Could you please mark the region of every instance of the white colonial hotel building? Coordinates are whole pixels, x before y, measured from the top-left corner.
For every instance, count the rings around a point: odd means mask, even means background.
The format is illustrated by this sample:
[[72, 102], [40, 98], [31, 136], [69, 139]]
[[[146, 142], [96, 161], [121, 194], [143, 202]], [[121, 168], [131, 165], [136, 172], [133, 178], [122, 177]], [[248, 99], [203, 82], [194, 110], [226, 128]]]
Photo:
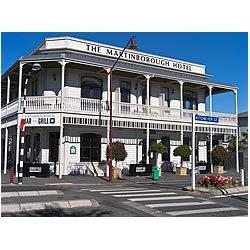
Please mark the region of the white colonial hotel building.
[[[22, 57], [16, 62], [1, 76], [1, 105], [2, 167], [6, 171], [7, 166], [12, 165], [16, 167], [19, 161], [20, 130], [19, 125], [23, 114], [23, 91], [24, 83], [28, 78], [25, 117], [25, 140], [24, 161], [57, 164], [57, 171], [62, 175], [68, 175], [68, 166], [73, 162], [78, 163], [82, 162], [99, 170], [99, 165], [106, 162], [106, 151], [109, 135], [109, 93], [112, 93], [113, 105], [113, 141], [119, 141], [124, 142], [128, 155], [125, 161], [129, 164], [143, 161], [150, 164], [152, 155], [147, 153], [151, 144], [160, 141], [168, 147], [169, 153], [163, 156], [161, 161], [180, 161], [179, 157], [173, 157], [173, 151], [178, 145], [185, 144], [191, 145], [192, 113], [204, 116], [211, 116], [219, 118], [218, 122], [196, 121], [196, 162], [201, 161], [210, 162], [210, 148], [222, 140], [224, 135], [238, 135], [237, 108], [237, 87], [232, 85], [210, 81], [204, 65], [187, 62], [127, 49], [116, 65], [113, 72], [113, 89], [109, 89], [109, 71], [121, 52], [122, 48], [69, 37], [47, 38], [28, 55]], [[217, 113], [213, 112], [213, 95], [234, 91], [234, 98], [227, 101], [235, 103], [235, 114]], [[32, 72], [32, 66], [35, 62], [41, 65], [41, 71]], [[209, 104], [206, 108], [206, 97]]]

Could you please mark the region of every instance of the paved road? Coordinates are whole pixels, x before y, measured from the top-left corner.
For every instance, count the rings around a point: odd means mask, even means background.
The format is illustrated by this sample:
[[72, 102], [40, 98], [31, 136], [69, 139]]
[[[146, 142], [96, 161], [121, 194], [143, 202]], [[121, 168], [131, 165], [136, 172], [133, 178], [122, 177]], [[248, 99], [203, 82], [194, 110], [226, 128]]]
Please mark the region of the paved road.
[[[96, 185], [64, 185], [60, 184], [51, 186], [28, 186], [16, 187], [23, 194], [18, 196], [2, 197], [2, 205], [13, 204], [25, 204], [30, 203], [53, 202], [57, 204], [61, 204], [60, 202], [67, 201], [71, 202], [73, 201], [92, 200], [97, 201], [98, 206], [76, 206], [70, 208], [66, 206], [55, 207], [48, 209], [33, 211], [10, 213], [5, 213], [1, 216], [66, 216], [121, 217], [136, 217], [141, 216], [146, 217], [150, 217], [154, 216], [159, 217], [210, 217], [247, 216], [248, 198], [246, 193], [225, 196], [206, 194], [202, 194], [195, 192], [182, 191], [180, 187], [186, 184], [177, 181], [172, 183], [136, 184]], [[15, 187], [2, 187], [2, 196], [8, 191], [13, 194]], [[49, 195], [35, 195], [34, 191], [43, 191], [52, 191]], [[24, 194], [30, 190], [29, 195]]]

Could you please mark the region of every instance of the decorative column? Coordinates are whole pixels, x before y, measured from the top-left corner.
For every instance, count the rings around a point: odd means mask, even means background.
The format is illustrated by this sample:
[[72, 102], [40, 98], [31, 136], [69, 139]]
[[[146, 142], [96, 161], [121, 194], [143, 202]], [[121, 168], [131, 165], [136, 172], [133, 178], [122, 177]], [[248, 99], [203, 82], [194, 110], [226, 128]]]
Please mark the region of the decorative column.
[[65, 67], [66, 63], [65, 60], [63, 60], [58, 62], [62, 65], [61, 70], [61, 105], [60, 122], [60, 142], [59, 159], [59, 179], [62, 179], [62, 174], [64, 165], [63, 148], [63, 142], [62, 144], [64, 128], [63, 125], [63, 114], [64, 106], [63, 108], [64, 100], [64, 94], [65, 76]]
[[[213, 166], [212, 157], [213, 141], [213, 133], [212, 129], [213, 130], [211, 126], [210, 127], [210, 153], [209, 158], [210, 156], [211, 173], [213, 173]], [[213, 114], [212, 109], [212, 86], [210, 86], [212, 85], [208, 86], [209, 90], [209, 106], [210, 116], [214, 115]]]
[[239, 135], [238, 120], [238, 106], [237, 89], [234, 90], [235, 104], [235, 118], [237, 126], [236, 135], [236, 170], [239, 174], [239, 150], [238, 143]]
[[[7, 166], [8, 158], [7, 160], [8, 146], [8, 133], [7, 120], [6, 118], [5, 129], [5, 141], [4, 158], [4, 174], [8, 173], [7, 172]], [[10, 93], [10, 78], [8, 75], [7, 80], [7, 90], [6, 111], [6, 116], [7, 118], [8, 110], [9, 101]], [[11, 167], [13, 167], [12, 165]]]
[[[107, 74], [107, 98], [106, 102], [107, 106], [107, 113], [110, 109], [110, 80], [111, 82], [110, 68], [103, 68], [106, 70]], [[107, 147], [109, 146], [110, 130], [110, 121], [108, 118], [107, 123]], [[109, 164], [107, 164], [106, 175], [108, 178], [109, 176]]]
[[[180, 85], [180, 118], [182, 121], [183, 117], [183, 87], [184, 81], [180, 80], [178, 80], [178, 81]], [[183, 145], [183, 140], [184, 134], [183, 130], [183, 126], [181, 123], [181, 145]]]
[[[144, 75], [147, 81], [146, 86], [146, 96], [147, 96], [146, 100], [147, 112], [147, 116], [149, 116], [150, 106], [150, 78], [155, 76], [151, 75], [152, 76], [148, 75]], [[149, 164], [149, 154], [150, 140], [150, 136], [149, 121], [147, 121], [146, 139], [146, 163]]]
[[19, 67], [19, 82], [18, 99], [18, 110], [17, 125], [17, 129], [16, 146], [16, 164], [15, 169], [16, 177], [18, 177], [18, 173], [19, 159], [19, 152], [20, 146], [19, 148], [20, 140], [20, 129], [19, 124], [20, 126], [21, 117], [20, 112], [19, 114], [21, 107], [21, 98], [22, 80], [22, 71], [24, 64], [25, 63], [20, 62]]

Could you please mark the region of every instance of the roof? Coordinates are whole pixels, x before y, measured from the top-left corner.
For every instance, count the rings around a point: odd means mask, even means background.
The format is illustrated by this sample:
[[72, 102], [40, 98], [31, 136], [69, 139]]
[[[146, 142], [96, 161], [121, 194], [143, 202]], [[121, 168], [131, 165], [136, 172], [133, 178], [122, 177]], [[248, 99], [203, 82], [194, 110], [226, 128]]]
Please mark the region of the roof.
[[248, 111], [240, 113], [238, 115], [239, 118], [247, 118], [248, 116]]

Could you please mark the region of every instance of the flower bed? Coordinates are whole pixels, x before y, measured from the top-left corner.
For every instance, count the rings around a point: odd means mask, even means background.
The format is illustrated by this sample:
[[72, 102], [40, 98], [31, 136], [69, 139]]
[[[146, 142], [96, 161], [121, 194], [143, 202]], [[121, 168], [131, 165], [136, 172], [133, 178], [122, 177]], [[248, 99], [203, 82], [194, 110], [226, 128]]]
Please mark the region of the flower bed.
[[216, 189], [225, 188], [223, 189], [237, 187], [243, 186], [242, 185], [241, 181], [238, 181], [234, 179], [230, 176], [223, 176], [219, 175], [221, 176], [205, 176], [200, 178], [196, 181], [196, 185], [199, 187]]

